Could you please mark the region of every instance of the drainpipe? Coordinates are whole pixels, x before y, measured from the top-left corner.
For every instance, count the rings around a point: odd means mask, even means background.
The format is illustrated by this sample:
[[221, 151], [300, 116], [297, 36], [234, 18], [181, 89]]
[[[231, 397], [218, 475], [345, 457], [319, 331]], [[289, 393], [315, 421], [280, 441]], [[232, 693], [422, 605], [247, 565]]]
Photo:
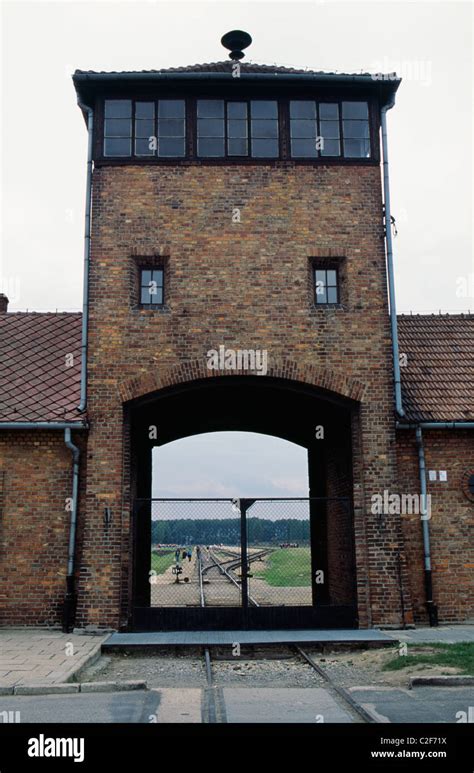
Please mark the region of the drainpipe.
[[427, 504], [427, 494], [426, 471], [422, 430], [420, 426], [416, 427], [416, 438], [418, 449], [420, 487], [422, 507], [422, 523], [425, 585], [426, 603], [429, 619], [430, 627], [438, 626], [438, 611], [433, 599], [432, 580], [431, 553], [429, 523], [426, 502]]
[[91, 239], [91, 214], [93, 150], [93, 109], [89, 106], [83, 103], [78, 98], [78, 105], [82, 110], [87, 112], [88, 146], [87, 159], [86, 190], [85, 217], [84, 246], [83, 302], [82, 319], [81, 367], [81, 382], [79, 412], [85, 412], [87, 405], [87, 364], [88, 342], [88, 312], [89, 278], [90, 251]]
[[399, 357], [399, 347], [397, 323], [395, 293], [394, 271], [393, 264], [393, 248], [392, 244], [390, 190], [389, 177], [388, 146], [386, 112], [395, 105], [395, 97], [393, 94], [388, 103], [381, 108], [381, 120], [383, 163], [383, 183], [386, 251], [388, 282], [390, 310], [390, 318], [394, 375], [395, 399], [396, 412], [401, 417], [406, 416], [402, 405], [401, 380]]
[[66, 591], [63, 610], [63, 632], [69, 632], [73, 623], [75, 614], [75, 589], [74, 566], [77, 522], [79, 483], [79, 469], [80, 449], [71, 441], [71, 429], [67, 428], [64, 432], [64, 438], [66, 446], [72, 451], [73, 459], [72, 509], [71, 510], [68, 553], [67, 573], [66, 584]]
[[396, 422], [396, 429], [417, 429], [417, 428], [433, 430], [442, 429], [474, 429], [474, 422], [466, 421], [453, 421], [449, 422], [429, 422], [407, 423]]

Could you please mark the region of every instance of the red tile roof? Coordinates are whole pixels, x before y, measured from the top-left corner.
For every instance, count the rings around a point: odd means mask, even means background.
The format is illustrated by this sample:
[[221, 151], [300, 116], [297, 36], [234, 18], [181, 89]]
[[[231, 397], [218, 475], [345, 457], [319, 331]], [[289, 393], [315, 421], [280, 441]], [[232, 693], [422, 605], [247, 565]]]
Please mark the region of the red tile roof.
[[474, 315], [400, 315], [398, 319], [400, 353], [406, 354], [406, 366], [401, 367], [403, 405], [409, 421], [474, 421]]
[[[80, 397], [81, 327], [82, 317], [80, 313], [10, 313], [0, 314], [0, 421], [76, 421], [85, 418], [76, 410]], [[474, 421], [474, 315], [401, 315], [398, 319], [400, 352], [407, 355], [407, 365], [401, 368], [404, 407], [409, 421]], [[72, 367], [66, 366], [66, 355], [73, 355]]]
[[82, 313], [0, 313], [0, 421], [79, 421], [85, 417], [76, 410], [80, 400], [81, 350]]

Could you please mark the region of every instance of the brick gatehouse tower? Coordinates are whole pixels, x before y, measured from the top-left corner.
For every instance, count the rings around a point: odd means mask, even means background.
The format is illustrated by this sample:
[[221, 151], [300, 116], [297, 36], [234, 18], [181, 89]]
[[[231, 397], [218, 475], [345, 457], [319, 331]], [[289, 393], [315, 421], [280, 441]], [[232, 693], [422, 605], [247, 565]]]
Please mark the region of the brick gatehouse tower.
[[[420, 622], [462, 622], [472, 618], [472, 522], [474, 493], [472, 316], [395, 316], [393, 280], [386, 117], [400, 82], [396, 77], [323, 73], [240, 62], [249, 39], [241, 32], [223, 41], [231, 50], [229, 61], [144, 72], [74, 72], [73, 81], [89, 134], [83, 315], [8, 312], [5, 296], [0, 309], [0, 599], [2, 623], [128, 629], [217, 626], [399, 627]], [[233, 567], [240, 586], [239, 603], [199, 609], [199, 600], [162, 604], [150, 584], [150, 556], [153, 545], [151, 486], [153, 447], [199, 433], [221, 430], [261, 431], [307, 448], [309, 477], [306, 546], [310, 570], [306, 595], [258, 605], [248, 605], [248, 574]], [[196, 541], [196, 573], [205, 554]], [[159, 545], [165, 559], [174, 544]], [[403, 511], [404, 495], [414, 507]]]

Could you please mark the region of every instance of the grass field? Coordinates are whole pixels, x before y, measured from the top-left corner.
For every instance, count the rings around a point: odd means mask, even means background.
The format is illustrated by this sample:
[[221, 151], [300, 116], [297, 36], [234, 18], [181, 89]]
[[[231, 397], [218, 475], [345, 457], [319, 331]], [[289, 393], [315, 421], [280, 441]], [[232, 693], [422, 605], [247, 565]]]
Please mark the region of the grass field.
[[459, 668], [461, 673], [465, 674], [474, 675], [474, 643], [441, 644], [440, 643], [408, 645], [408, 654], [404, 656], [398, 656], [384, 665], [384, 670], [399, 670], [411, 666], [421, 664]]
[[166, 551], [162, 550], [158, 556], [155, 552], [151, 554], [151, 570], [154, 570], [157, 574], [161, 574], [165, 572], [170, 566], [174, 564], [175, 560], [175, 550]]
[[260, 569], [258, 563], [251, 564], [251, 572], [256, 577], [260, 577], [266, 581], [270, 586], [283, 587], [309, 587], [311, 584], [311, 559], [310, 548], [301, 547], [299, 548], [287, 548], [277, 549], [268, 556], [265, 560], [265, 567]]

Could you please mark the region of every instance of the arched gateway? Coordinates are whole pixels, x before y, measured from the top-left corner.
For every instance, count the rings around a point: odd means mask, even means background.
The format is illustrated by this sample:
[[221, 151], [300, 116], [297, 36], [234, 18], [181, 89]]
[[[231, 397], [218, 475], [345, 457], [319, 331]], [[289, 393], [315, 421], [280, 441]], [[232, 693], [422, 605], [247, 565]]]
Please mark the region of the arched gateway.
[[[209, 378], [200, 362], [193, 362], [151, 380], [148, 375], [126, 382], [120, 389], [123, 396], [132, 394], [136, 397], [126, 405], [131, 439], [131, 486], [133, 526], [131, 619], [134, 628], [241, 626], [245, 624], [260, 627], [288, 625], [354, 626], [357, 622], [356, 569], [354, 545], [352, 424], [358, 421], [358, 404], [353, 397], [363, 394], [363, 385], [340, 379], [315, 368], [300, 368], [290, 361], [270, 368], [266, 376], [245, 375], [235, 372]], [[223, 430], [236, 430], [262, 433], [289, 440], [308, 450], [309, 491], [305, 500], [257, 500], [245, 518], [231, 502], [186, 500], [178, 503], [151, 500], [151, 460], [153, 447], [196, 434]], [[210, 549], [215, 561], [226, 553], [228, 562], [239, 561], [229, 573], [222, 571], [229, 592], [221, 599], [212, 600], [211, 583], [216, 572], [206, 571], [203, 552], [213, 540], [212, 523], [219, 524], [226, 520], [231, 543]], [[265, 586], [265, 579], [255, 580], [253, 562], [260, 551], [268, 551], [260, 560], [265, 568], [271, 559], [302, 575], [290, 593], [292, 578], [285, 579], [285, 570], [272, 582], [280, 583], [280, 591]], [[180, 542], [192, 542], [197, 561], [201, 557], [203, 566], [193, 565], [190, 576], [178, 577], [173, 559]], [[160, 523], [162, 538], [154, 550], [161, 558], [157, 574], [152, 568], [153, 531]], [[265, 522], [274, 524], [272, 533], [253, 540], [251, 532]], [[286, 538], [285, 530], [299, 530], [301, 545]], [[169, 385], [137, 397], [144, 389], [161, 384]], [[336, 383], [344, 395], [321, 387]], [[243, 564], [249, 567], [248, 576], [240, 570]], [[194, 536], [187, 538], [184, 523]], [[247, 565], [240, 551], [247, 550]]]

